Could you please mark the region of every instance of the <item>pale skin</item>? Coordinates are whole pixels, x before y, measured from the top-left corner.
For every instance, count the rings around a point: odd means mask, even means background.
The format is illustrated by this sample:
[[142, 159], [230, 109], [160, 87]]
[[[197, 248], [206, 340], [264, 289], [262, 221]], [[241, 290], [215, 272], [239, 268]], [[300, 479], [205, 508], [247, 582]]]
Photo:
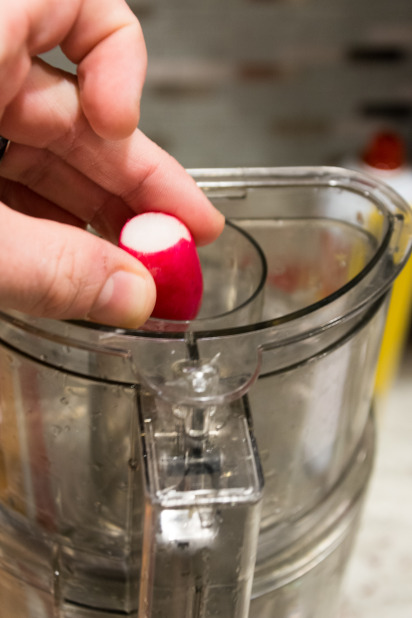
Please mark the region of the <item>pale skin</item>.
[[[148, 139], [137, 127], [147, 61], [145, 43], [139, 22], [123, 0], [0, 0], [0, 134], [12, 142], [0, 164], [0, 309], [15, 309], [37, 316], [65, 319], [89, 319], [114, 326], [136, 328], [145, 322], [154, 307], [155, 290], [152, 278], [140, 263], [116, 246], [120, 229], [127, 219], [143, 210], [159, 210], [175, 214], [188, 226], [199, 245], [213, 241], [222, 230], [224, 221], [182, 167], [169, 155]], [[36, 57], [57, 45], [77, 67], [76, 77], [50, 67]], [[105, 240], [84, 230], [89, 223]]]

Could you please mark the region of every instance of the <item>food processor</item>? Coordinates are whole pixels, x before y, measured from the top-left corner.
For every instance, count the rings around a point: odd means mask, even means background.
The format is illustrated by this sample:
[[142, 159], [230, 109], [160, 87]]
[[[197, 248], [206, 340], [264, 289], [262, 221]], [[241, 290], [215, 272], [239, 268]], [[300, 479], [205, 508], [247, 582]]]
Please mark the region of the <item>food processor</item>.
[[204, 300], [198, 318], [187, 323], [151, 319], [139, 330], [116, 329], [92, 323], [35, 318], [11, 310], [0, 314], [0, 618], [173, 618], [332, 618], [336, 612], [340, 585], [356, 531], [373, 464], [375, 429], [373, 410], [374, 377], [391, 286], [409, 256], [412, 239], [412, 211], [398, 194], [377, 180], [342, 168], [191, 169], [194, 179], [226, 217], [225, 231], [215, 243], [199, 249], [204, 277]]

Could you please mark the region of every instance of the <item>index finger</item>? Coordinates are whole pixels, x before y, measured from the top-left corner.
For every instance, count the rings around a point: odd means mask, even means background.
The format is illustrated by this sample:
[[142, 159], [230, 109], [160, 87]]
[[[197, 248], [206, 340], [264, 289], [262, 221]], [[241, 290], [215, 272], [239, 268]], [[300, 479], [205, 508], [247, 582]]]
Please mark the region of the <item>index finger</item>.
[[2, 0], [0, 7], [0, 82], [2, 86], [0, 94], [0, 112], [17, 94], [30, 70], [31, 58], [54, 47], [59, 44], [69, 59], [77, 64], [82, 108], [93, 129], [104, 137], [116, 139], [129, 135], [138, 124], [141, 93], [146, 71], [147, 58], [144, 40], [139, 22], [124, 0], [72, 0], [65, 2], [58, 0]]
[[[49, 151], [83, 174], [106, 192], [106, 196], [115, 195], [129, 207], [131, 214], [149, 210], [157, 210], [174, 214], [187, 224], [198, 244], [204, 244], [212, 241], [221, 233], [225, 219], [212, 205], [193, 180], [174, 158], [164, 151], [137, 129], [126, 139], [114, 141], [103, 139], [92, 130], [79, 109], [76, 82], [38, 61], [33, 67], [24, 89], [8, 108], [0, 124], [0, 134], [4, 129], [8, 137], [13, 141]], [[113, 209], [113, 200], [106, 199], [98, 206], [95, 219], [117, 231], [125, 223], [123, 210]], [[55, 111], [54, 115], [50, 114], [51, 105]], [[57, 193], [63, 189], [58, 186]]]

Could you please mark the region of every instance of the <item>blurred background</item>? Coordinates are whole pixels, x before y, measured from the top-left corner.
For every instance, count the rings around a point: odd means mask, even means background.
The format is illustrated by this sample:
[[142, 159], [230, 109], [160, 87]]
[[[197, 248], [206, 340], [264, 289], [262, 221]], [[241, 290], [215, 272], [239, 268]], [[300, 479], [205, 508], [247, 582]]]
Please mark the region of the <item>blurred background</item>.
[[149, 54], [149, 65], [142, 110], [141, 127], [148, 135], [181, 161], [186, 167], [261, 166], [334, 164], [356, 155], [375, 132], [384, 129], [399, 132], [407, 142], [410, 150], [412, 118], [412, 4], [409, 0], [246, 0], [128, 0], [143, 27]]

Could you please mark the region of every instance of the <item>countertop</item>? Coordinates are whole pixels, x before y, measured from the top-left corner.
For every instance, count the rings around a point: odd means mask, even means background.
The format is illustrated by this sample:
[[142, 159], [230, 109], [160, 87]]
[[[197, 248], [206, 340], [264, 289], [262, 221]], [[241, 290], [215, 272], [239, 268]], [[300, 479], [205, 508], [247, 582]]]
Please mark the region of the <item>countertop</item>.
[[412, 618], [412, 350], [410, 346], [406, 352], [396, 381], [383, 408], [377, 416], [378, 427], [377, 450], [374, 469], [367, 496], [360, 528], [352, 557], [347, 569], [339, 618]]

